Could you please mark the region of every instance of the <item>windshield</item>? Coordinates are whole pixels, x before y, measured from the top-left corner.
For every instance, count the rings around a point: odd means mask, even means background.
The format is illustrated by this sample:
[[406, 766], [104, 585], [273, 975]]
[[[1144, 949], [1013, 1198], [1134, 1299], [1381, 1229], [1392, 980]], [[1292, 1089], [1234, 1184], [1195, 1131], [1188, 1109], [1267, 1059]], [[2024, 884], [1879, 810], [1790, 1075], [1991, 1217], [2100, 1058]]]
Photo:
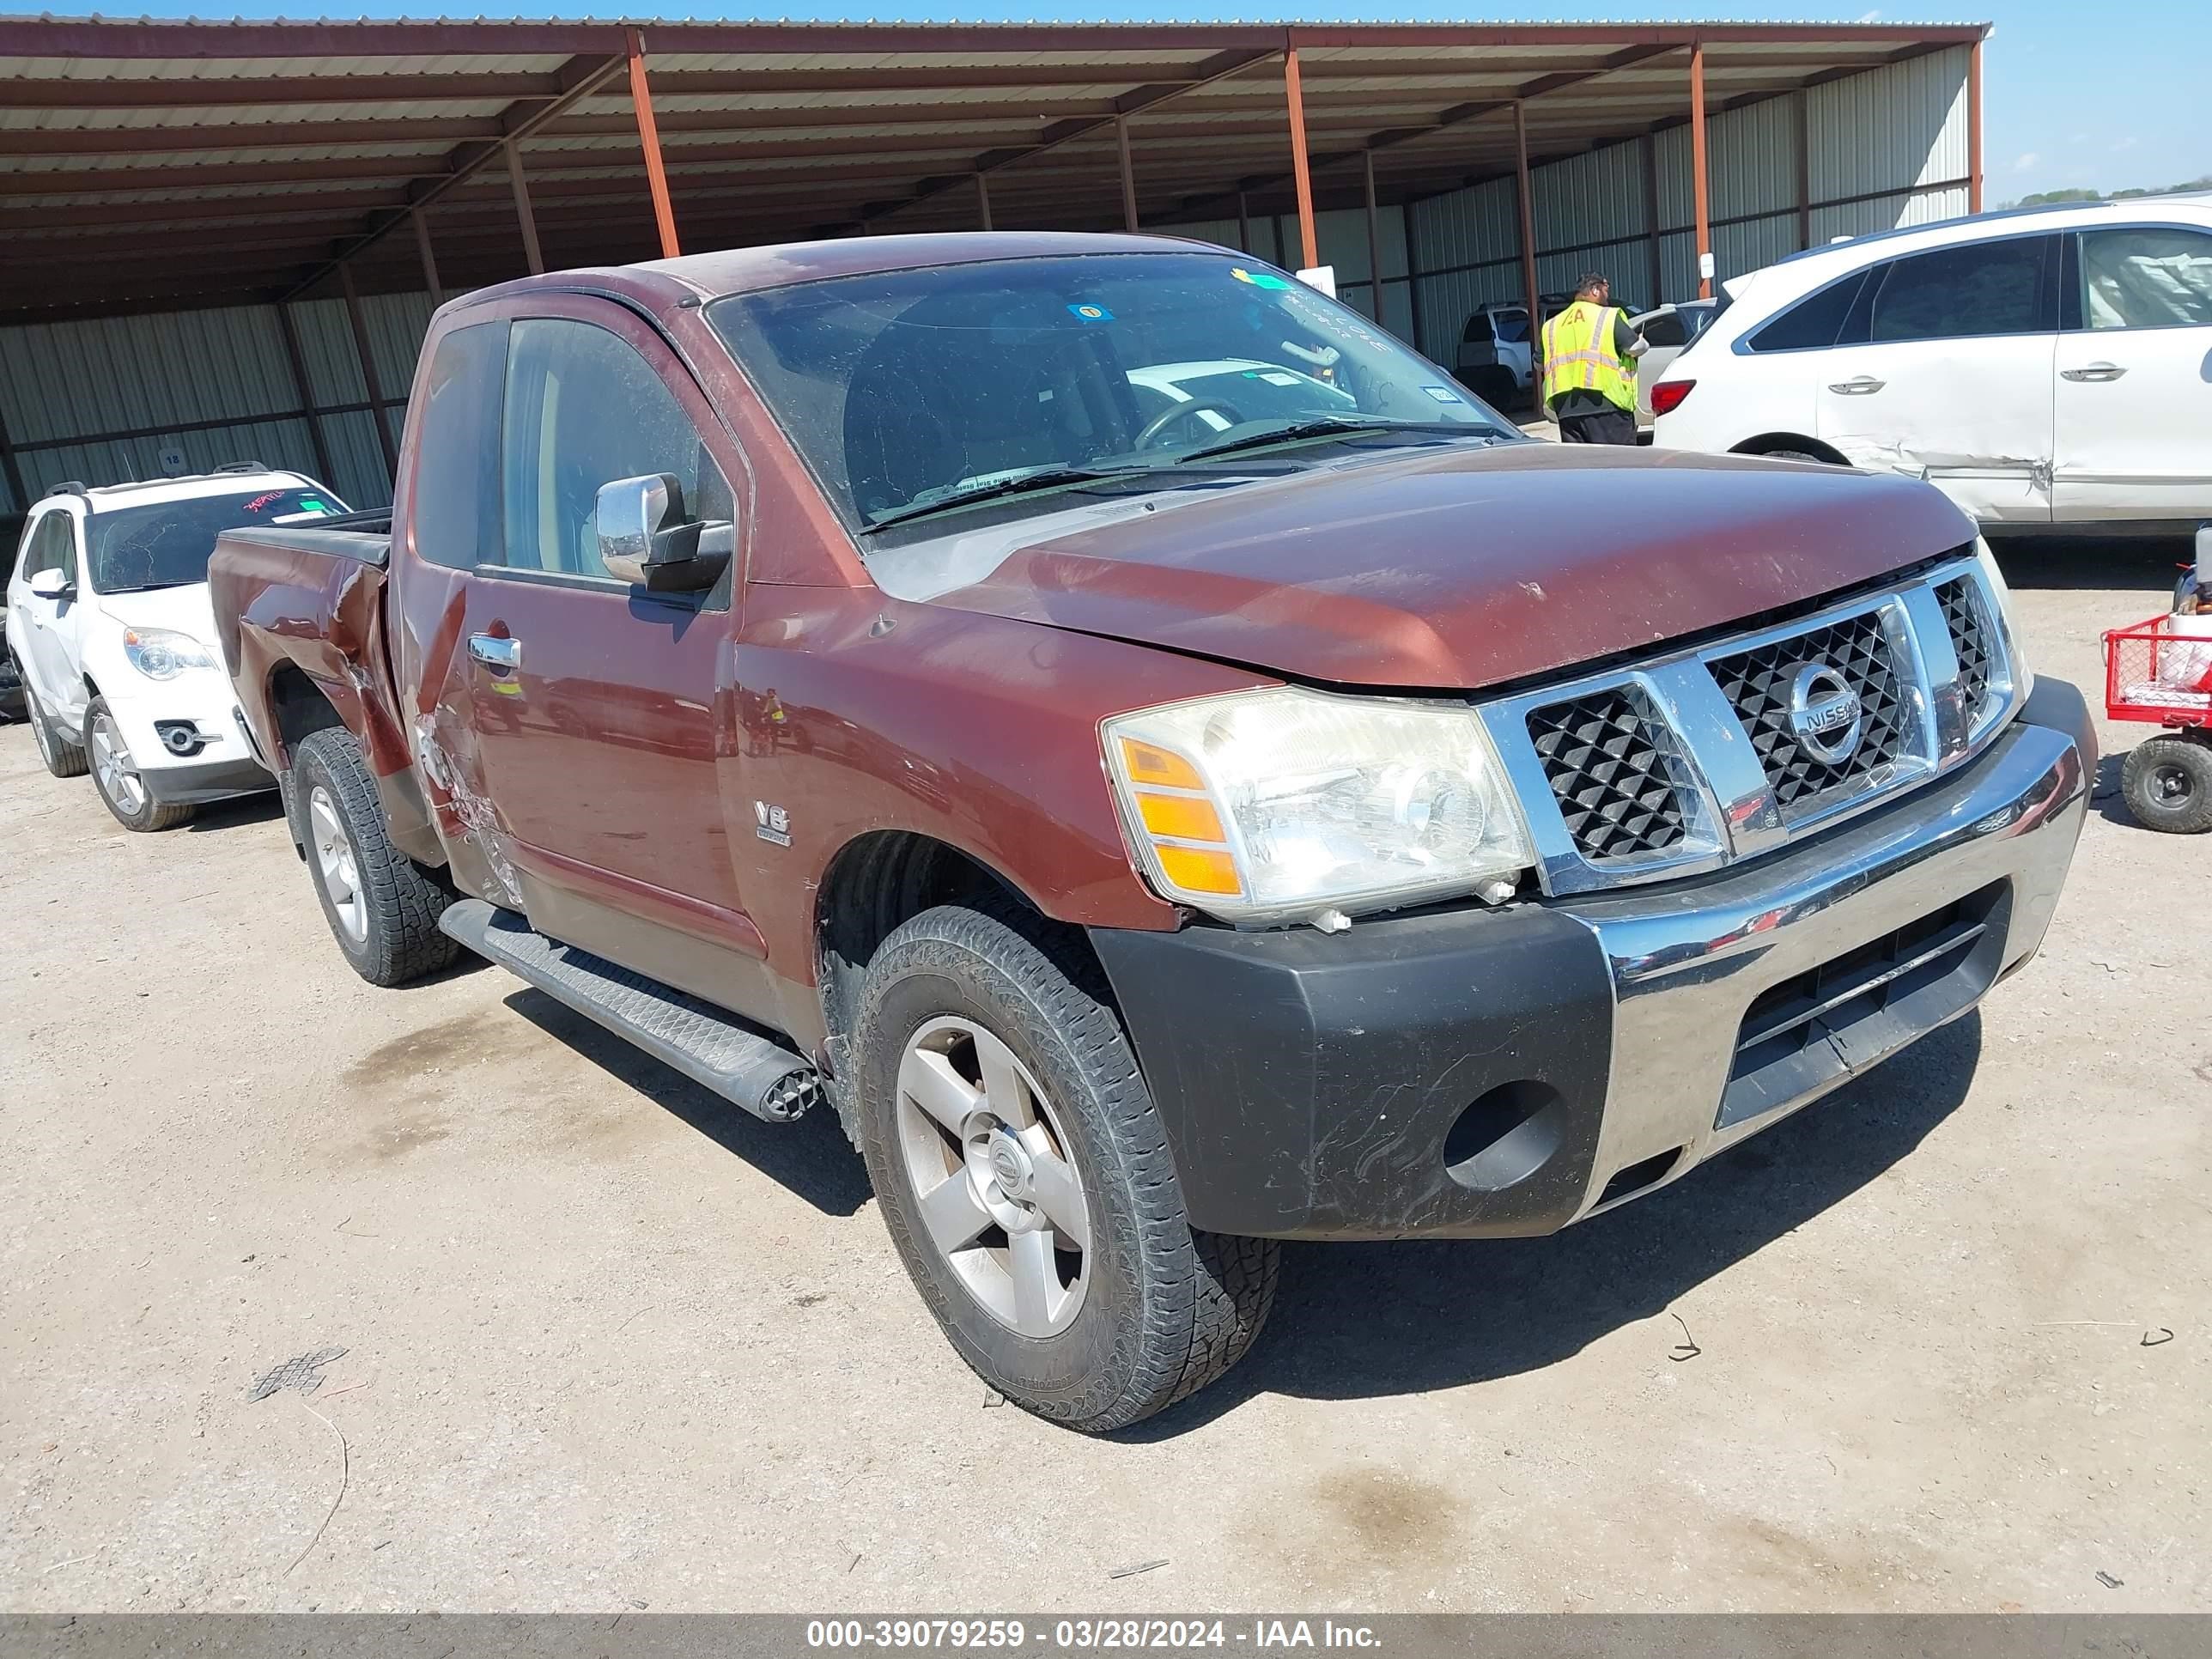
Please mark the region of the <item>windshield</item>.
[[99, 593], [112, 593], [204, 582], [216, 538], [226, 529], [297, 516], [313, 518], [344, 514], [345, 506], [326, 490], [308, 486], [212, 495], [95, 512], [88, 520], [88, 547], [93, 589]]
[[1362, 317], [1273, 270], [1223, 254], [1177, 252], [1006, 260], [834, 278], [727, 298], [708, 313], [848, 524], [863, 531], [975, 497], [1037, 511], [1050, 502], [1007, 489], [1026, 481], [1047, 489], [1079, 488], [1098, 477], [1238, 466], [1256, 450], [1295, 464], [1299, 443], [1419, 441], [1518, 434], [1437, 369]]

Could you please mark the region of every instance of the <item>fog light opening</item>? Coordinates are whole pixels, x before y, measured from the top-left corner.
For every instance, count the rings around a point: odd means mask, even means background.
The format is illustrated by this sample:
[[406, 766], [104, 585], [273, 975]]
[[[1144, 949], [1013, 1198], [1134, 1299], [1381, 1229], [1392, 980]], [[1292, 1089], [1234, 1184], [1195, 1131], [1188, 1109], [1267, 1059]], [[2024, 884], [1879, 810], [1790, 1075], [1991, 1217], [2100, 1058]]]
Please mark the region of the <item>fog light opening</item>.
[[1625, 1200], [1659, 1182], [1674, 1171], [1686, 1149], [1678, 1147], [1642, 1160], [1620, 1169], [1607, 1182], [1594, 1208], [1600, 1208]]
[[1536, 1172], [1559, 1149], [1565, 1137], [1567, 1113], [1563, 1097], [1549, 1085], [1530, 1079], [1503, 1085], [1480, 1096], [1463, 1110], [1445, 1137], [1443, 1153], [1448, 1176], [1461, 1186], [1488, 1193], [1510, 1187]]

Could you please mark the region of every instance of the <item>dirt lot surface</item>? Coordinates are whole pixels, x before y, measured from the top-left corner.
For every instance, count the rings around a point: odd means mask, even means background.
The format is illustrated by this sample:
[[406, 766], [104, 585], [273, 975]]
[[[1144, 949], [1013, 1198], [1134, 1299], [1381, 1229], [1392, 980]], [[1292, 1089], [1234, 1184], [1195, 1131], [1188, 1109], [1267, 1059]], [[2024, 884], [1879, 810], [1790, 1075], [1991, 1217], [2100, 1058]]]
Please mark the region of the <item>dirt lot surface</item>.
[[[340, 960], [272, 807], [247, 803], [156, 837], [122, 833], [84, 782], [50, 780], [21, 725], [0, 728], [0, 1607], [30, 1609], [876, 1609], [949, 1611], [1337, 1609], [2166, 1609], [2212, 1607], [2212, 1231], [2205, 1127], [2212, 1079], [2205, 842], [2153, 836], [2125, 820], [2112, 761], [2045, 957], [1972, 1018], [1651, 1200], [1547, 1241], [1297, 1249], [1262, 1346], [1224, 1385], [1127, 1437], [1084, 1440], [989, 1402], [909, 1293], [855, 1161], [824, 1115], [780, 1129], [742, 1117], [488, 966], [395, 993], [362, 985]], [[2175, 550], [2085, 547], [2011, 555], [2036, 667], [2094, 686], [2097, 629], [2161, 610]], [[270, 1367], [329, 1349], [319, 1390], [247, 1397]]]

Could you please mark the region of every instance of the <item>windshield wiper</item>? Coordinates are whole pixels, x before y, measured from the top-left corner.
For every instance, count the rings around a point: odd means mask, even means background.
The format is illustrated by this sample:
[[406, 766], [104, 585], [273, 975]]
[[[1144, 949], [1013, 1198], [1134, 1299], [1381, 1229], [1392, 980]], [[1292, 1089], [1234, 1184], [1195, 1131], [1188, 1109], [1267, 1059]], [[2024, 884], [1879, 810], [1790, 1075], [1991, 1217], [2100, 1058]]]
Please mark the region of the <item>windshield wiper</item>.
[[191, 584], [185, 580], [161, 581], [127, 586], [100, 588], [99, 592], [104, 594], [133, 593], [154, 591], [161, 591]]
[[1505, 434], [1485, 422], [1412, 421], [1381, 416], [1324, 416], [1273, 427], [1176, 454], [1175, 460], [1182, 463], [1291, 441], [1373, 431], [1415, 432], [1498, 440]]
[[918, 501], [882, 514], [860, 528], [860, 534], [870, 534], [927, 515], [1018, 495], [1122, 477], [1154, 470], [1141, 465], [1111, 467], [1047, 466]]

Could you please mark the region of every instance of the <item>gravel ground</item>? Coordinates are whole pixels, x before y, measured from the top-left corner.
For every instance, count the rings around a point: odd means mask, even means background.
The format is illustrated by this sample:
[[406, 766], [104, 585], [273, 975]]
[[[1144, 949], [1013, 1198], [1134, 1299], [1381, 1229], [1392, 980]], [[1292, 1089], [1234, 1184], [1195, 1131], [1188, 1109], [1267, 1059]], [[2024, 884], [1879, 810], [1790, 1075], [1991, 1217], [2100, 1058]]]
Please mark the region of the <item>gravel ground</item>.
[[[0, 731], [0, 1606], [10, 1609], [2212, 1609], [2212, 1345], [2204, 1118], [2212, 1094], [2203, 843], [2148, 834], [2100, 800], [2042, 961], [1967, 1020], [1656, 1197], [1548, 1241], [1297, 1249], [1261, 1347], [1226, 1383], [1127, 1437], [1085, 1441], [989, 1402], [909, 1293], [854, 1160], [824, 1115], [780, 1129], [738, 1115], [496, 970], [478, 966], [400, 993], [368, 988], [340, 961], [271, 806], [248, 802], [157, 837], [122, 833], [83, 782], [49, 780], [21, 725]], [[2174, 550], [2086, 546], [2011, 554], [2036, 667], [2094, 687], [2097, 629], [2160, 610]], [[319, 1390], [248, 1396], [270, 1367], [329, 1349]]]

